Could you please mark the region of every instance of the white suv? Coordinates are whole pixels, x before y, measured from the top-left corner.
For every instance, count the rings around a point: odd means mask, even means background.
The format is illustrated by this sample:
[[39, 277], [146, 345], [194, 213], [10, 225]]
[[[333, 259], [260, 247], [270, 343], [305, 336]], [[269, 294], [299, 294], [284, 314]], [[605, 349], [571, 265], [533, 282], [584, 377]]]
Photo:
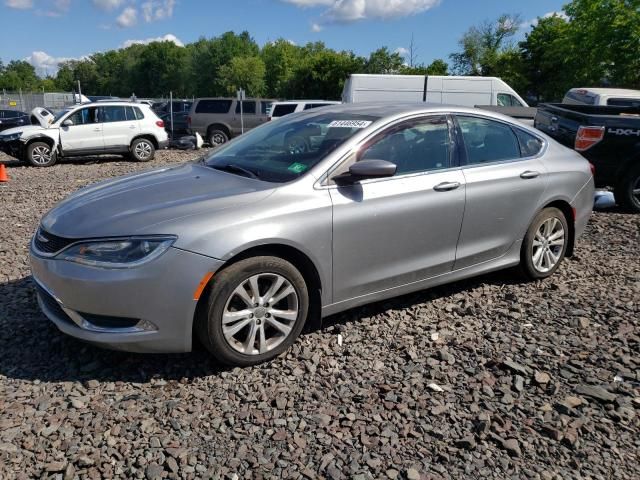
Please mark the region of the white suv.
[[0, 150], [18, 159], [39, 167], [46, 167], [55, 164], [58, 158], [78, 156], [110, 154], [121, 154], [129, 156], [136, 161], [145, 162], [153, 159], [156, 150], [168, 147], [168, 136], [162, 120], [145, 104], [116, 101], [84, 104], [66, 109], [55, 115], [43, 108], [37, 108], [32, 111], [32, 122], [41, 124], [8, 129], [0, 133]]
[[317, 100], [291, 100], [287, 101], [273, 102], [271, 106], [270, 113], [269, 115], [271, 120], [285, 116], [289, 114], [311, 109], [323, 107], [338, 104], [342, 103], [337, 101]]

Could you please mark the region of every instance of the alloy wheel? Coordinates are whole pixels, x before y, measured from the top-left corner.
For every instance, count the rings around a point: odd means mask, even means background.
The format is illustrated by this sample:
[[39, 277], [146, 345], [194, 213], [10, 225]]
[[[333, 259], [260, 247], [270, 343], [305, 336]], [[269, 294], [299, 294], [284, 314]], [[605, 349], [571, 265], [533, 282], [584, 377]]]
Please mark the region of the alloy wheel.
[[226, 139], [222, 133], [214, 133], [211, 137], [210, 142], [213, 147], [221, 145], [225, 143]]
[[33, 163], [40, 165], [44, 165], [48, 164], [51, 160], [51, 149], [45, 146], [36, 146], [32, 151], [31, 156]]
[[297, 293], [291, 282], [281, 275], [273, 273], [261, 273], [250, 277], [237, 286], [227, 300], [222, 316], [222, 331], [227, 342], [235, 351], [247, 355], [259, 355], [272, 350], [285, 341], [292, 331], [299, 314], [299, 303]]
[[636, 180], [632, 188], [632, 195], [640, 205], [640, 175]]
[[561, 259], [566, 239], [566, 235], [564, 227], [561, 221], [555, 217], [547, 219], [541, 224], [536, 232], [533, 242], [532, 255], [532, 263], [535, 269], [542, 273], [546, 273], [552, 270], [558, 263]]
[[151, 155], [152, 151], [151, 145], [149, 143], [145, 142], [139, 142], [135, 147], [135, 154], [139, 159], [144, 160], [148, 159]]

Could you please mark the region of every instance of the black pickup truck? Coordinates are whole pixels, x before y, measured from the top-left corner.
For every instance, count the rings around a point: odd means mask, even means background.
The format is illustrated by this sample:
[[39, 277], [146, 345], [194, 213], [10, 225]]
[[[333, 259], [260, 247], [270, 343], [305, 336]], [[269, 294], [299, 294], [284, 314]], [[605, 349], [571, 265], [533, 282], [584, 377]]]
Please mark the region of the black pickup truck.
[[540, 104], [534, 122], [534, 126], [563, 144], [579, 152], [595, 166], [595, 187], [613, 187], [616, 201], [619, 205], [629, 210], [640, 213], [640, 106], [604, 106], [557, 104]]

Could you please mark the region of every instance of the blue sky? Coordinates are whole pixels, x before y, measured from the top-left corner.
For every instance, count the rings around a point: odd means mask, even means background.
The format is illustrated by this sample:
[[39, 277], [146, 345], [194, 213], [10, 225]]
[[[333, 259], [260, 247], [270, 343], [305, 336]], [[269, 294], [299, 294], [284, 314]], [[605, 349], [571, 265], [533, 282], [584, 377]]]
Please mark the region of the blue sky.
[[[560, 11], [565, 0], [394, 0], [0, 0], [0, 16], [3, 40], [0, 44], [0, 57], [5, 63], [13, 59], [26, 59], [36, 66], [40, 74], [54, 72], [59, 60], [78, 58], [91, 53], [121, 47], [133, 42], [166, 37], [180, 43], [189, 43], [202, 36], [211, 37], [230, 30], [237, 31], [248, 30], [260, 44], [283, 37], [300, 45], [310, 41], [324, 41], [330, 48], [351, 50], [365, 56], [378, 47], [387, 46], [391, 49], [407, 48], [413, 32], [419, 62], [429, 63], [436, 58], [448, 59], [448, 55], [457, 49], [457, 41], [467, 28], [488, 19], [494, 19], [502, 13], [518, 13], [526, 24], [550, 12]], [[519, 35], [523, 36], [528, 27], [523, 26]]]

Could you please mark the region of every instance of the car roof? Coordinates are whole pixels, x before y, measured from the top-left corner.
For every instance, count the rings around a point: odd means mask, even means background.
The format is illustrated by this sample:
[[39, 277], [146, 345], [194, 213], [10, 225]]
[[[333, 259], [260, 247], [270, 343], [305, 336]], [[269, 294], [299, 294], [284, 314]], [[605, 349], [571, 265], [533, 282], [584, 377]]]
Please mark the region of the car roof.
[[77, 105], [72, 106], [71, 108], [93, 106], [146, 106], [150, 106], [146, 103], [134, 102], [129, 101], [117, 100], [109, 101], [90, 102], [84, 103]]
[[310, 103], [322, 103], [335, 104], [339, 104], [342, 102], [338, 101], [327, 100], [311, 99], [306, 99], [302, 100], [295, 100], [275, 101], [272, 103], [277, 104], [289, 104]]

